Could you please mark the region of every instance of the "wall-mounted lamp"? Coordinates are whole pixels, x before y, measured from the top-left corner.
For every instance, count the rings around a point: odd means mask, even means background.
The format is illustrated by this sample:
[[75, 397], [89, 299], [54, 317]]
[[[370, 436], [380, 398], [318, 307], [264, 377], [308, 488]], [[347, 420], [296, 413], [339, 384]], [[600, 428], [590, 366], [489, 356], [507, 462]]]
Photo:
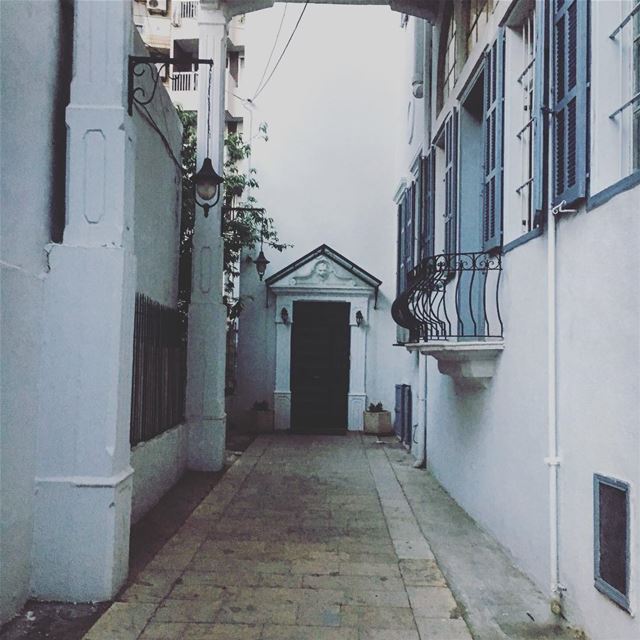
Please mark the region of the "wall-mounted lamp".
[[206, 157], [200, 170], [193, 176], [194, 190], [194, 196], [196, 204], [204, 209], [204, 215], [208, 218], [209, 210], [219, 201], [221, 191], [220, 186], [223, 182], [223, 178], [215, 172], [210, 158]]
[[265, 256], [263, 250], [261, 249], [258, 256], [254, 261], [256, 268], [260, 281], [262, 281], [266, 270], [267, 266], [270, 262]]
[[288, 311], [286, 307], [283, 307], [280, 312], [280, 316], [282, 320], [283, 324], [288, 325], [289, 323], [289, 316]]
[[357, 326], [359, 327], [363, 324], [364, 320], [363, 313], [359, 310], [355, 313], [355, 318]]

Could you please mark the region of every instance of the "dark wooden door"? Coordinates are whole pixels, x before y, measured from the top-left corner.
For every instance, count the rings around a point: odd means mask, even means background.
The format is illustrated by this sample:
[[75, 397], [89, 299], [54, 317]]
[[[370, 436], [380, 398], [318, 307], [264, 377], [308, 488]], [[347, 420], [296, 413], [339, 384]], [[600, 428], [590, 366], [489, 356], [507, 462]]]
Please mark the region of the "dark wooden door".
[[349, 382], [349, 357], [350, 345], [349, 304], [329, 302], [294, 302], [291, 362], [291, 388], [292, 394], [291, 417], [292, 429], [298, 432], [327, 432], [344, 431], [347, 426], [347, 409]]

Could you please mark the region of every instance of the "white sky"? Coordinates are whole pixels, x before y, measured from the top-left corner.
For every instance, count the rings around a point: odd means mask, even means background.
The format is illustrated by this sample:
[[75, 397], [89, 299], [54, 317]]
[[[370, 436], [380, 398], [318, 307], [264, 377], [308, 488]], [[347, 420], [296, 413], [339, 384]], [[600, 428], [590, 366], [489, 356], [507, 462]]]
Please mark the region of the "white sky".
[[[395, 250], [395, 207], [392, 197], [399, 178], [395, 159], [396, 149], [403, 140], [405, 106], [404, 99], [406, 32], [400, 28], [400, 15], [385, 7], [324, 6], [310, 4], [276, 73], [256, 101], [254, 134], [260, 121], [267, 121], [269, 128], [269, 142], [254, 141], [253, 165], [258, 171], [259, 190], [255, 195], [275, 220], [282, 240], [295, 243], [295, 247], [282, 257], [269, 251], [270, 273], [324, 242], [388, 281], [394, 267], [392, 256], [376, 269], [379, 258], [371, 249], [383, 245], [391, 255]], [[272, 8], [247, 15], [245, 27], [246, 63], [239, 96], [252, 97], [272, 47], [285, 5], [277, 4]], [[302, 9], [302, 4], [290, 4], [272, 64], [278, 57]], [[249, 121], [245, 118], [245, 137], [248, 133]]]

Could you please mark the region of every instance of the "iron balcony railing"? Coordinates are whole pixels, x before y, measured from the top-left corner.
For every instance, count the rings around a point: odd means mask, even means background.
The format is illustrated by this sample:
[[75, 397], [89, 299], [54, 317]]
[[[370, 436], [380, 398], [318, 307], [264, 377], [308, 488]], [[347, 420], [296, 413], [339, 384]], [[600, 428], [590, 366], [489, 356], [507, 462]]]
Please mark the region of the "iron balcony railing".
[[197, 18], [198, 12], [198, 6], [199, 2], [196, 0], [182, 0], [180, 4], [180, 17], [188, 19], [191, 18]]
[[410, 342], [456, 339], [499, 339], [503, 337], [504, 328], [499, 305], [499, 290], [502, 267], [502, 255], [482, 252], [476, 253], [442, 254], [425, 259], [408, 274], [406, 289], [397, 297], [392, 306], [392, 316], [397, 324], [409, 330]]
[[186, 92], [197, 91], [198, 85], [198, 72], [194, 71], [187, 72], [176, 72], [171, 75], [171, 89], [175, 92]]

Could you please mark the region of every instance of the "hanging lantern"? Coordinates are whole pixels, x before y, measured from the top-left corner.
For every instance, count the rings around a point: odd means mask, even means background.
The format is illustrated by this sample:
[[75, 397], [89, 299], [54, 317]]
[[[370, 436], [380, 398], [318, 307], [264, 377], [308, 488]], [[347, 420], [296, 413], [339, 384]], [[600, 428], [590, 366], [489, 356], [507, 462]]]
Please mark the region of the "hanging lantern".
[[262, 281], [268, 265], [270, 261], [266, 258], [262, 249], [262, 247], [257, 257], [254, 261], [255, 266], [256, 264], [256, 269], [259, 276], [260, 281]]

